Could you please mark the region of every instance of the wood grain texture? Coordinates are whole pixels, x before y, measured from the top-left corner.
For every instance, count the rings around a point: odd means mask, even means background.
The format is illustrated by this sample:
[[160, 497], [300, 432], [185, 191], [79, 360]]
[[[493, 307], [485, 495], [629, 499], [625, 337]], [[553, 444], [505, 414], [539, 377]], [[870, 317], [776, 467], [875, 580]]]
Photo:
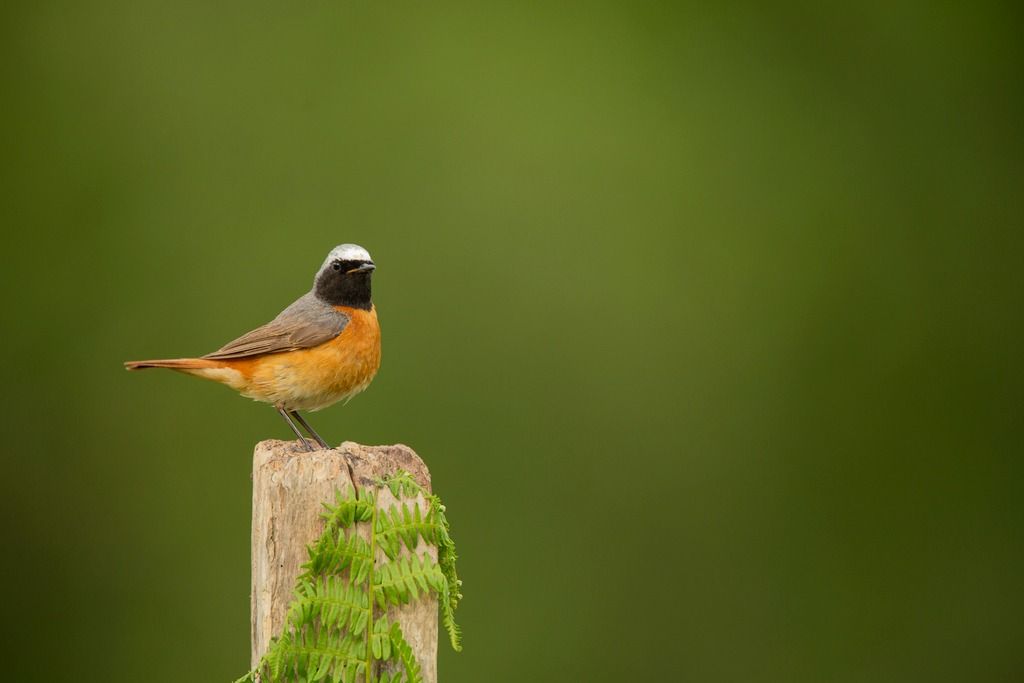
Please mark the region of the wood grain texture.
[[[430, 475], [424, 463], [413, 450], [404, 445], [366, 446], [347, 441], [336, 449], [306, 452], [294, 441], [269, 440], [258, 443], [254, 452], [253, 479], [251, 632], [252, 638], [251, 662], [254, 668], [268, 647], [271, 637], [281, 632], [296, 578], [308, 556], [306, 548], [323, 532], [322, 502], [334, 502], [335, 491], [354, 484], [360, 489], [373, 486], [376, 479], [400, 470], [407, 470], [425, 490], [430, 491]], [[436, 661], [438, 628], [438, 608], [436, 596], [431, 595], [418, 602], [388, 611], [389, 617], [399, 621], [406, 639], [416, 654], [426, 683], [437, 683]], [[377, 508], [387, 509], [396, 502], [389, 489], [378, 490]], [[425, 545], [421, 539], [417, 553], [427, 552], [436, 560], [437, 548]], [[356, 531], [367, 540], [370, 535], [369, 523], [359, 523]], [[379, 565], [387, 559], [379, 548], [375, 557]], [[427, 502], [418, 496], [417, 501], [423, 512], [427, 511]]]

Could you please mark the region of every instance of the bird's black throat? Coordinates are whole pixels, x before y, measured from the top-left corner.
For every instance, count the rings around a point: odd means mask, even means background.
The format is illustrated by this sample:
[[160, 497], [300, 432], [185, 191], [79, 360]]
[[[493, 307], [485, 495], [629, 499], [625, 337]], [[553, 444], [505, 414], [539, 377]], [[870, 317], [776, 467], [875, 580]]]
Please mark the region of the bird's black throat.
[[355, 272], [347, 273], [343, 270], [335, 270], [328, 268], [319, 276], [316, 283], [315, 292], [317, 297], [326, 303], [336, 306], [343, 306], [367, 310], [371, 310], [371, 272]]

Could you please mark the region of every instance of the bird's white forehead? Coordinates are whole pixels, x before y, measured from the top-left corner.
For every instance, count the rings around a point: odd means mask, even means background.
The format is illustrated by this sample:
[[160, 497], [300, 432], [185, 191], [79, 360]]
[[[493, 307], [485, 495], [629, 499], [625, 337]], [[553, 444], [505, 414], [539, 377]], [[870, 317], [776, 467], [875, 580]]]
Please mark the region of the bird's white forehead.
[[371, 257], [367, 250], [358, 245], [352, 244], [342, 244], [331, 250], [324, 263], [325, 266], [330, 263], [336, 260], [351, 261], [372, 261]]

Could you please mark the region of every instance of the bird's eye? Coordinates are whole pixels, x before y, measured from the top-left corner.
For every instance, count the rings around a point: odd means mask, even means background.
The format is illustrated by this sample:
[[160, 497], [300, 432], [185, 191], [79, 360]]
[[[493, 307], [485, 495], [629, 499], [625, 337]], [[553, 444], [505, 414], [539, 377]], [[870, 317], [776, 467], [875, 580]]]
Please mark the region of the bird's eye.
[[333, 270], [337, 271], [341, 269], [342, 266], [340, 262], [336, 261], [332, 264], [332, 266]]

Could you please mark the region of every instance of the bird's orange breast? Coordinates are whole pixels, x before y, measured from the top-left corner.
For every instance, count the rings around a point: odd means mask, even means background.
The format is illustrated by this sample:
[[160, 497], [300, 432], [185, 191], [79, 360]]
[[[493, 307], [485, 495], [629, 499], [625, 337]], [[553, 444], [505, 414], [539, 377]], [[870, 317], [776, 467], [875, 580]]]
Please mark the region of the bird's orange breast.
[[234, 378], [221, 380], [237, 389], [245, 396], [295, 410], [315, 411], [355, 395], [367, 387], [379, 368], [381, 358], [380, 331], [375, 307], [367, 310], [339, 306], [335, 308], [349, 317], [349, 321], [340, 335], [329, 341], [311, 348], [224, 361], [224, 368], [238, 373]]

